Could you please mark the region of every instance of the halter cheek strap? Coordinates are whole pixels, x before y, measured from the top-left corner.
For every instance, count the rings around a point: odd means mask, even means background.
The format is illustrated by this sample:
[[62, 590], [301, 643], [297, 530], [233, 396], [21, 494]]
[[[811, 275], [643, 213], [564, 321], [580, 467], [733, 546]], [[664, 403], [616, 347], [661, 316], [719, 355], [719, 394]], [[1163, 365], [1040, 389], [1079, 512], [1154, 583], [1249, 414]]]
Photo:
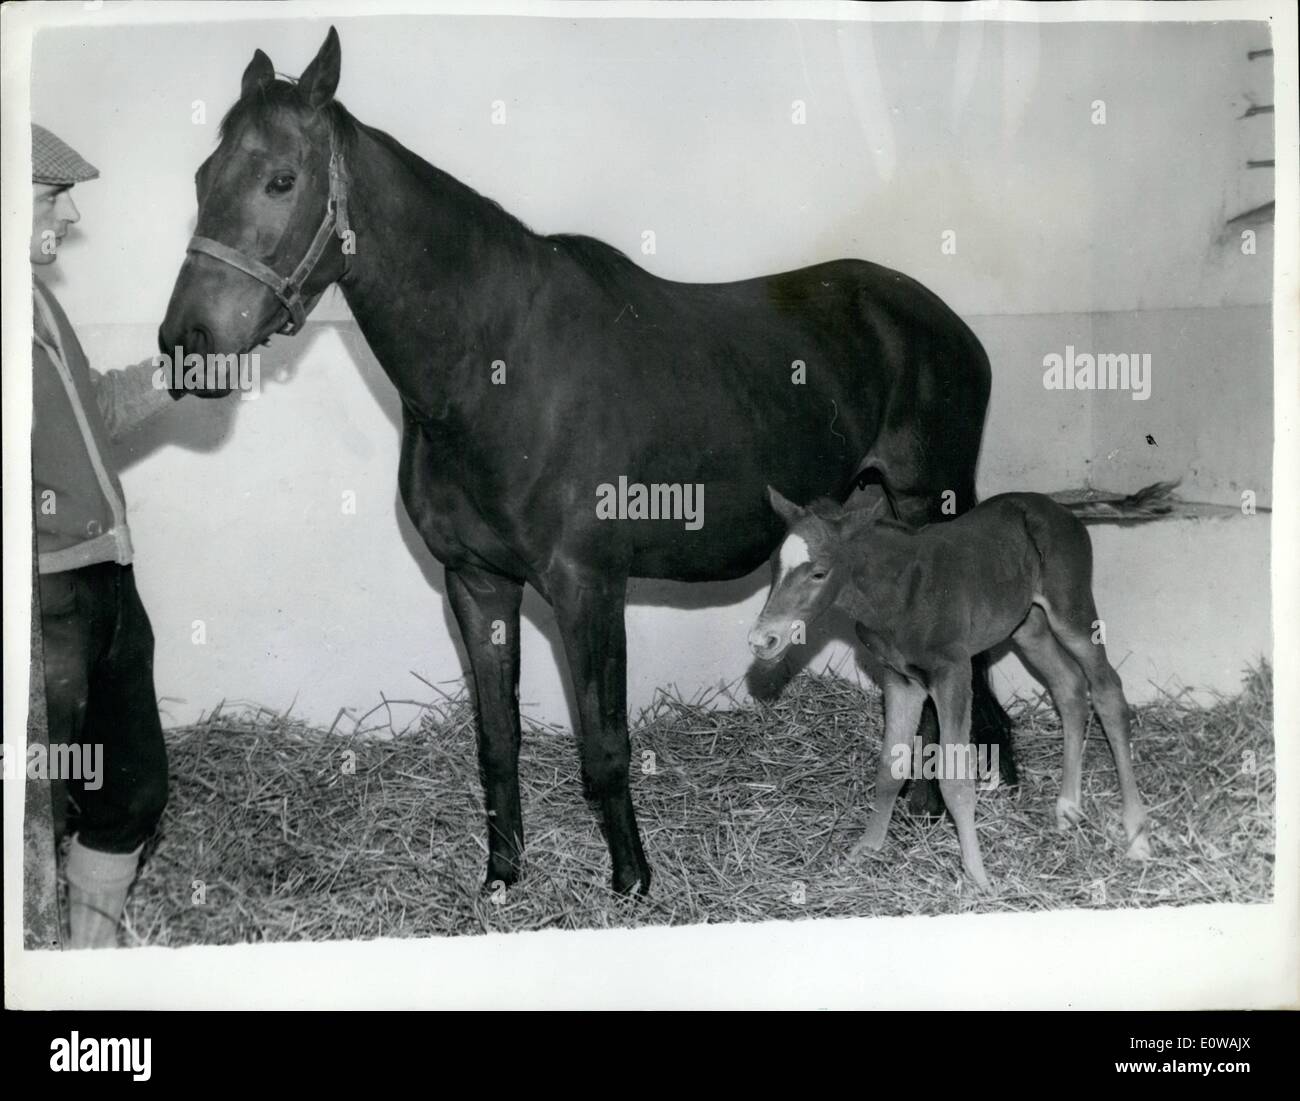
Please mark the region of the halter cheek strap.
[[[289, 276], [283, 276], [265, 263], [232, 247], [207, 237], [194, 235], [188, 243], [187, 252], [202, 253], [241, 271], [267, 286], [288, 311], [290, 317], [277, 332], [290, 336], [300, 331], [319, 294], [304, 303], [301, 291], [325, 252], [333, 235], [345, 241], [350, 232], [348, 209], [348, 183], [342, 154], [337, 147], [335, 136], [331, 130], [331, 147], [329, 167], [329, 195], [326, 211], [305, 255]], [[344, 251], [345, 272], [350, 264], [349, 252]]]

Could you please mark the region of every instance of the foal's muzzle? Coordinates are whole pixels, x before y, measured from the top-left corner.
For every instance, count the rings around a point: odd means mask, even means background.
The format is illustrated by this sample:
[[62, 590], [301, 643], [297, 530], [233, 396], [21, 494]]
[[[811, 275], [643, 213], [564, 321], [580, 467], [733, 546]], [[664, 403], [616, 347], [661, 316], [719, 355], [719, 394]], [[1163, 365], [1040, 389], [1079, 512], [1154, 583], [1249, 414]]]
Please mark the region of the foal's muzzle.
[[762, 660], [773, 660], [780, 655], [783, 650], [781, 634], [771, 628], [755, 626], [748, 634], [749, 647], [755, 656]]

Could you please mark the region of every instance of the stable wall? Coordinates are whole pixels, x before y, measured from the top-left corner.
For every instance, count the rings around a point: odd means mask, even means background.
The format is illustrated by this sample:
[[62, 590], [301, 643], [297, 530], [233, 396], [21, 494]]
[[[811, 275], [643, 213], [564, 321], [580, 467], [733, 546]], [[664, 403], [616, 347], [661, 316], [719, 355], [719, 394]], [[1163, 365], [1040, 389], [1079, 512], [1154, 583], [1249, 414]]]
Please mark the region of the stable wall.
[[[1093, 485], [1129, 491], [1155, 479], [1182, 478], [1184, 497], [1232, 506], [1245, 488], [1270, 501], [1272, 379], [1269, 316], [1272, 228], [1262, 226], [1254, 255], [1222, 232], [1225, 219], [1270, 197], [1270, 173], [1243, 171], [1244, 159], [1271, 151], [1271, 116], [1238, 121], [1248, 102], [1268, 102], [1268, 68], [1246, 64], [1245, 52], [1268, 44], [1262, 25], [859, 24], [460, 19], [338, 20], [344, 49], [340, 97], [352, 110], [544, 231], [581, 231], [608, 239], [660, 275], [683, 280], [731, 279], [854, 254], [919, 277], [968, 319], [989, 350], [995, 377], [979, 480], [980, 492]], [[442, 594], [442, 570], [420, 546], [396, 501], [397, 400], [334, 293], [297, 341], [276, 340], [263, 362], [265, 392], [256, 402], [184, 403], [122, 452], [141, 586], [158, 634], [157, 683], [167, 721], [188, 722], [223, 699], [247, 699], [329, 724], [343, 706], [366, 711], [384, 696], [429, 698], [411, 670], [436, 683], [460, 677], [461, 660]], [[301, 72], [329, 24], [268, 22], [44, 33], [37, 39], [34, 114], [101, 168], [102, 179], [75, 189], [84, 220], [61, 254], [54, 287], [100, 367], [147, 357], [194, 222], [193, 171], [213, 146], [216, 125], [257, 45], [286, 73]], [[1131, 698], [1185, 684], [1232, 691], [1245, 664], [1270, 651], [1267, 517], [1095, 530], [1099, 603]], [[750, 663], [743, 638], [762, 600], [764, 573], [724, 586], [636, 585], [628, 620], [633, 710], [671, 683], [685, 694], [741, 678]], [[1153, 396], [1044, 390], [1043, 356], [1077, 350], [1150, 353]], [[521, 698], [532, 716], [568, 722], [549, 611], [530, 593]], [[1011, 663], [998, 667], [1004, 692], [1026, 685]], [[643, 229], [656, 231], [656, 254], [638, 252]], [[507, 105], [507, 125], [490, 124], [495, 100]], [[355, 492], [356, 515], [341, 513], [343, 491]], [[940, 251], [943, 231], [956, 233], [956, 254]], [[807, 123], [791, 122], [793, 101], [805, 102]]]

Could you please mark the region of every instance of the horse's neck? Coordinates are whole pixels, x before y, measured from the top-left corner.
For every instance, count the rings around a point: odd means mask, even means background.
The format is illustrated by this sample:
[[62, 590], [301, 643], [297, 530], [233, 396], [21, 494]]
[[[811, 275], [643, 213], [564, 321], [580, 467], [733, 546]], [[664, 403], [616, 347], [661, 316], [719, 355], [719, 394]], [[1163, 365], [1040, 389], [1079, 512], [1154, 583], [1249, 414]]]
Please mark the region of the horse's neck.
[[885, 629], [907, 613], [908, 573], [917, 561], [922, 536], [885, 524], [865, 522], [843, 533], [849, 548], [849, 559], [853, 564], [853, 575], [841, 592], [838, 603], [867, 626]]
[[479, 394], [494, 359], [504, 358], [505, 349], [481, 346], [486, 332], [507, 343], [517, 303], [528, 300], [521, 288], [536, 278], [544, 256], [539, 240], [503, 211], [446, 174], [433, 169], [425, 179], [389, 147], [362, 128], [349, 162], [352, 175], [349, 204], [356, 241], [350, 271], [339, 284], [371, 349], [410, 409], [427, 417], [444, 417], [459, 396]]

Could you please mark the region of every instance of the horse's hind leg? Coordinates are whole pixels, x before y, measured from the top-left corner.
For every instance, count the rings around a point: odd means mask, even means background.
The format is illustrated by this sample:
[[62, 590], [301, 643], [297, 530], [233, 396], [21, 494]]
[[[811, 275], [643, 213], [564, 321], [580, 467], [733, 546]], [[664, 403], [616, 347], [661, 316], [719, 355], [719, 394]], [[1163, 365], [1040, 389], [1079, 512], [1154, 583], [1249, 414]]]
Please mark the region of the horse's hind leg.
[[955, 662], [936, 677], [931, 691], [936, 705], [942, 750], [940, 788], [956, 827], [965, 869], [980, 891], [991, 892], [992, 887], [984, 868], [975, 827], [976, 780], [973, 758], [970, 752], [971, 690], [969, 661]]
[[912, 744], [927, 697], [925, 689], [902, 678], [889, 673], [884, 683], [885, 734], [876, 777], [873, 812], [865, 833], [852, 849], [849, 856], [856, 858], [866, 851], [876, 851], [883, 845], [896, 800], [902, 785], [911, 773]]
[[582, 774], [587, 795], [598, 804], [613, 867], [612, 886], [619, 894], [648, 894], [652, 872], [642, 847], [630, 792], [630, 749], [626, 705], [626, 641], [625, 620], [626, 578], [597, 578], [569, 568], [555, 570], [546, 580], [568, 661], [576, 699]]
[[1082, 819], [1081, 800], [1081, 773], [1085, 731], [1089, 710], [1086, 679], [1075, 659], [1057, 642], [1043, 609], [1035, 605], [1012, 636], [1013, 643], [1047, 685], [1061, 720], [1064, 738], [1064, 758], [1061, 787], [1056, 806], [1056, 821], [1059, 829], [1065, 830]]
[[[478, 753], [487, 810], [489, 854], [486, 886], [499, 882], [512, 885], [520, 874], [523, 848], [523, 831], [518, 780], [518, 760], [521, 737], [518, 698], [520, 663], [520, 610], [523, 586], [517, 581], [476, 568], [446, 569], [448, 596], [469, 658], [478, 726]], [[505, 629], [503, 639], [497, 623]]]
[[1126, 854], [1130, 859], [1148, 859], [1151, 855], [1146, 814], [1137, 786], [1130, 753], [1130, 713], [1119, 676], [1109, 663], [1103, 642], [1091, 640], [1098, 618], [1091, 592], [1085, 587], [1081, 592], [1074, 592], [1045, 607], [1049, 624], [1057, 639], [1081, 666], [1091, 689], [1093, 706], [1098, 714], [1113, 754], [1122, 800], [1122, 816], [1129, 845]]

